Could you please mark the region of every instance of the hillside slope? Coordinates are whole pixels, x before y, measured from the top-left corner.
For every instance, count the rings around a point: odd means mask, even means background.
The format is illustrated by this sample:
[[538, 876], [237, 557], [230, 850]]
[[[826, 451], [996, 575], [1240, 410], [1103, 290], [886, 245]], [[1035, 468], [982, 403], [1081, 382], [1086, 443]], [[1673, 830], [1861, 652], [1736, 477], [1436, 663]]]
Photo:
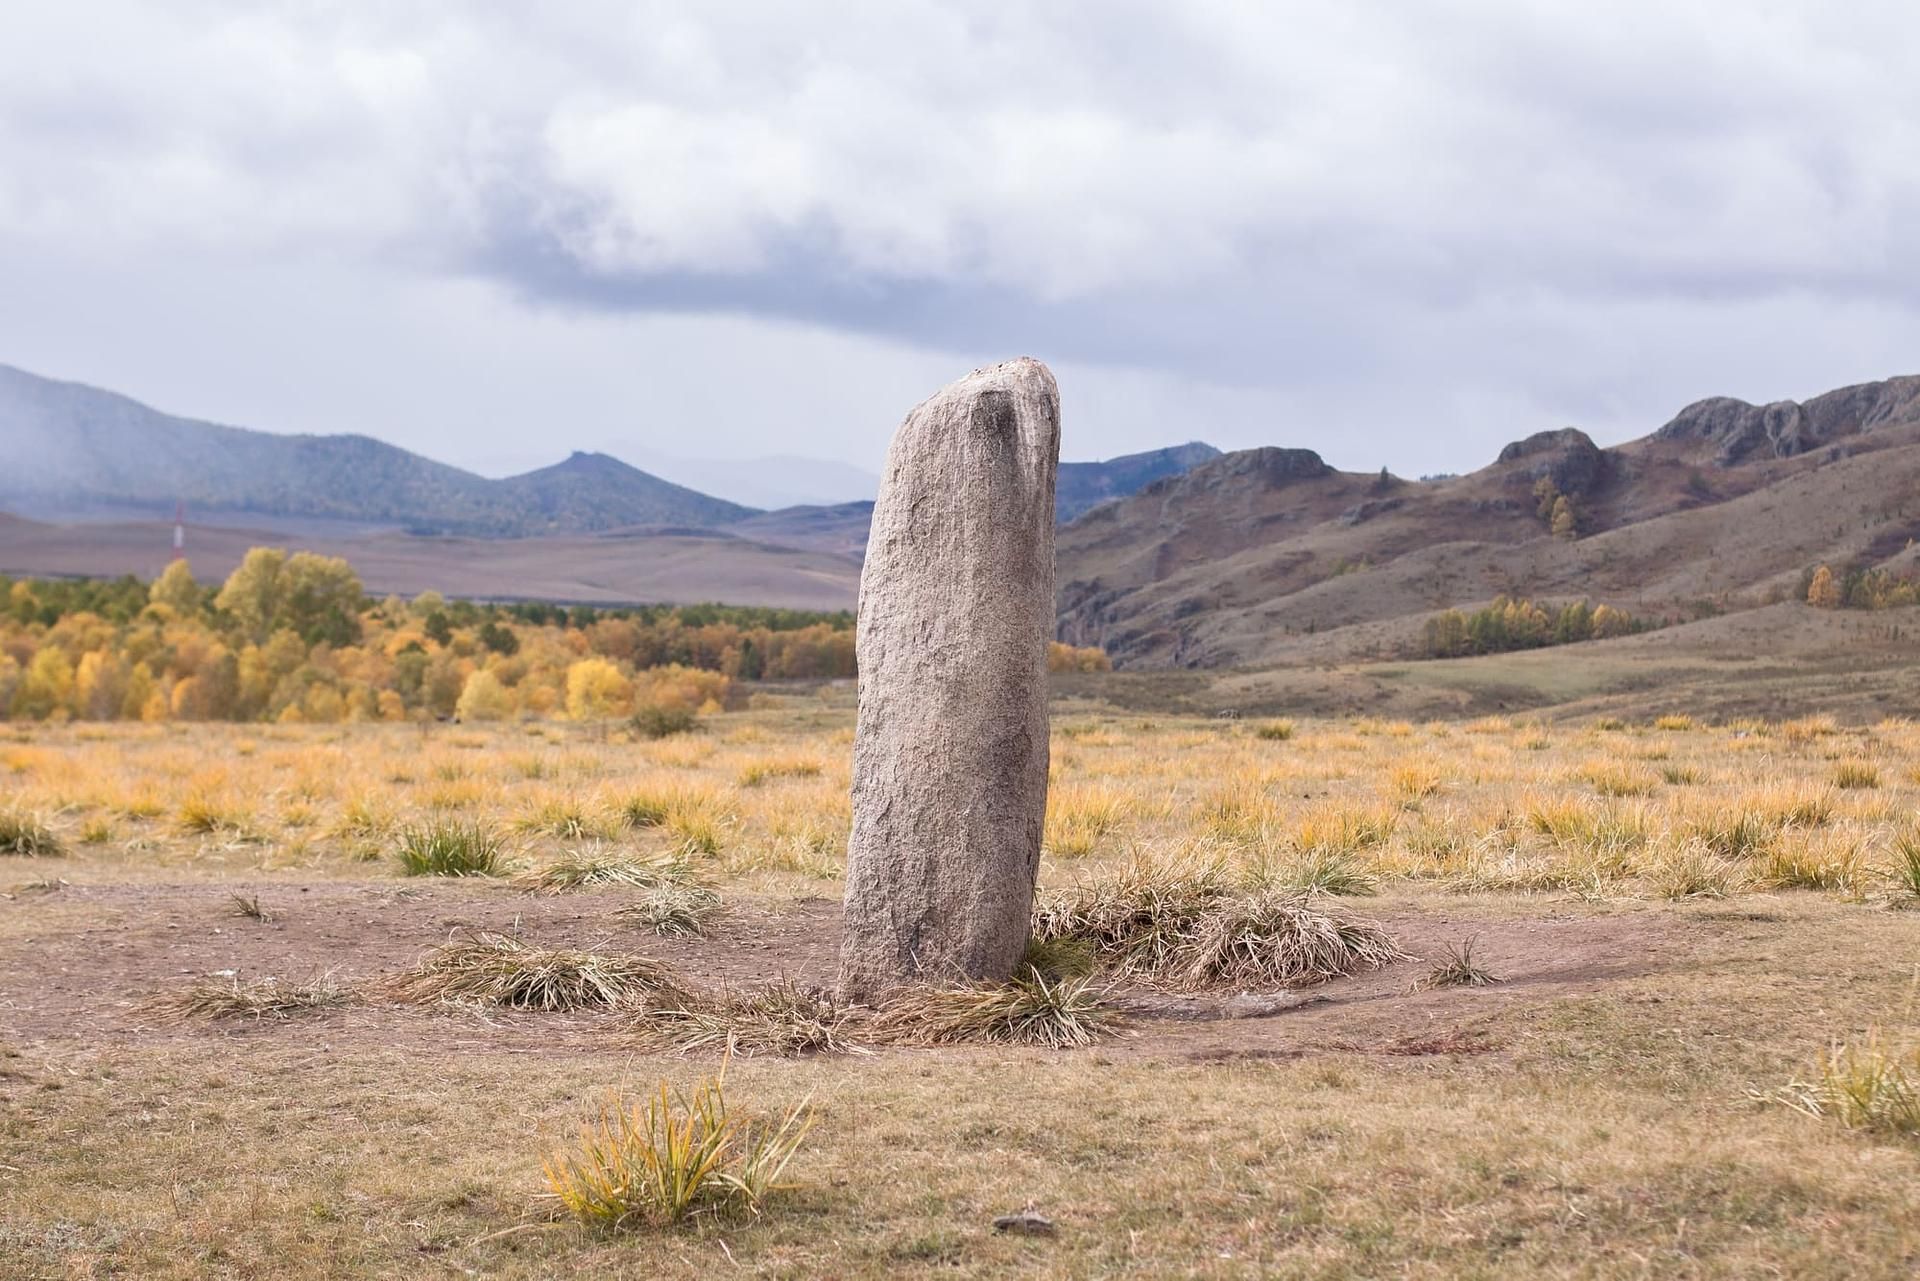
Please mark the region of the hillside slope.
[[[1309, 451], [1268, 449], [1229, 454], [1084, 516], [1060, 532], [1058, 634], [1074, 643], [1100, 643], [1127, 667], [1189, 667], [1332, 661], [1407, 653], [1427, 616], [1443, 608], [1476, 606], [1499, 594], [1606, 601], [1640, 615], [1675, 617], [1758, 607], [1794, 591], [1803, 570], [1816, 563], [1912, 567], [1911, 541], [1920, 535], [1920, 378], [1901, 378], [1841, 390], [1805, 403], [1753, 406], [1726, 400], [1699, 402], [1650, 437], [1605, 450], [1574, 429], [1543, 433], [1508, 446], [1494, 463], [1469, 475], [1431, 483], [1337, 472]], [[1579, 537], [1551, 537], [1537, 488], [1545, 481], [1571, 501]]]
[[26, 503], [133, 508], [162, 513], [183, 501], [192, 508], [394, 525], [416, 532], [504, 536], [589, 532], [637, 524], [706, 527], [744, 518], [752, 510], [668, 483], [603, 455], [578, 454], [550, 468], [500, 480], [487, 479], [362, 435], [277, 435], [166, 415], [116, 393], [40, 377], [0, 364], [0, 506]]

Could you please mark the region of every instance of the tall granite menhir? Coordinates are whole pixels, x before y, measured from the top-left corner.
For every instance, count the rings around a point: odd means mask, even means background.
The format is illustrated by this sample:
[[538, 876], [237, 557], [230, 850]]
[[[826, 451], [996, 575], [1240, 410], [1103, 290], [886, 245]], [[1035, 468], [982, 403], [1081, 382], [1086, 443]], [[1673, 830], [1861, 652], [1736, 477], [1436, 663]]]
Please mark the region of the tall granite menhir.
[[864, 1000], [916, 982], [1007, 979], [1026, 948], [1045, 812], [1049, 757], [1046, 654], [1054, 612], [1054, 507], [1059, 438], [1058, 388], [1045, 364], [1024, 358], [974, 371], [913, 409], [892, 441], [876, 505], [861, 583], [857, 635], [859, 689], [841, 984], [843, 996]]

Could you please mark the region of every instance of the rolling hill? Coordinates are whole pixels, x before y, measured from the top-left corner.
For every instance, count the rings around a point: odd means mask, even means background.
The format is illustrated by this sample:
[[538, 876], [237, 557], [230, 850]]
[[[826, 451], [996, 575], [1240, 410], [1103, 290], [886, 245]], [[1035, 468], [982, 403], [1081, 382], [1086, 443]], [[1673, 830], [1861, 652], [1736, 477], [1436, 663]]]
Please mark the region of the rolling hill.
[[[1212, 667], [1343, 661], [1406, 654], [1427, 618], [1440, 609], [1481, 605], [1497, 594], [1610, 602], [1640, 616], [1695, 617], [1759, 608], [1794, 594], [1804, 570], [1816, 563], [1913, 568], [1920, 527], [1920, 378], [1906, 377], [1845, 388], [1808, 401], [1756, 406], [1722, 398], [1692, 404], [1647, 437], [1605, 450], [1575, 429], [1546, 432], [1512, 444], [1479, 472], [1429, 483], [1337, 471], [1307, 450], [1261, 449], [1228, 454], [1089, 513], [1062, 531], [1059, 548], [1059, 634], [1063, 640], [1104, 645], [1124, 667]], [[1577, 516], [1577, 538], [1552, 537], [1535, 489], [1543, 480], [1568, 497]]]
[[575, 454], [552, 467], [495, 481], [367, 437], [354, 435], [278, 435], [166, 415], [125, 397], [76, 383], [58, 382], [0, 364], [0, 507], [73, 511], [94, 508], [159, 515], [183, 501], [195, 510], [394, 526], [416, 533], [506, 537], [593, 532], [635, 525], [712, 527], [750, 515], [753, 510], [677, 486], [602, 454]]

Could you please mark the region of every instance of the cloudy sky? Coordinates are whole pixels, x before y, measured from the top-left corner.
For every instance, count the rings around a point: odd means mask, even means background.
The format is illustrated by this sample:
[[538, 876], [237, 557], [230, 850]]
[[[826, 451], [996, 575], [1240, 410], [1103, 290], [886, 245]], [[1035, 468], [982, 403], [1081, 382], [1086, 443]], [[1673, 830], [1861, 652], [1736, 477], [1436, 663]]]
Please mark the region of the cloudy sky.
[[977, 363], [1023, 352], [1049, 360], [1064, 387], [1066, 456], [1082, 459], [1188, 440], [1312, 446], [1341, 466], [1416, 473], [1477, 467], [1509, 438], [1570, 423], [1611, 441], [1643, 433], [1705, 394], [1795, 398], [1920, 366], [1920, 10], [1908, 3], [1693, 2], [1127, 3], [760, 2], [489, 4], [68, 0], [10, 7], [0, 50], [0, 362], [111, 387], [175, 412], [279, 431], [363, 431], [495, 474], [600, 446], [631, 457], [809, 455], [876, 468], [888, 434], [912, 402]]

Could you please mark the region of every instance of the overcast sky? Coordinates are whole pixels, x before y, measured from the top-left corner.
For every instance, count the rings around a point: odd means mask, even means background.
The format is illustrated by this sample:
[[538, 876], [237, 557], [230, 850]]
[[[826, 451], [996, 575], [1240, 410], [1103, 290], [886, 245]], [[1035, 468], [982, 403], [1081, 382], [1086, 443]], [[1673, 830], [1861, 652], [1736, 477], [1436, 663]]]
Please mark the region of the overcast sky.
[[1083, 459], [1184, 441], [1312, 446], [1340, 466], [1417, 473], [1481, 466], [1505, 440], [1571, 423], [1607, 442], [1645, 433], [1697, 397], [1794, 398], [1920, 366], [1920, 6], [1896, 3], [1207, 3], [860, 3], [264, 4], [67, 1], [9, 6], [0, 47], [0, 361], [114, 388], [173, 412], [281, 431], [362, 431], [489, 473], [546, 463], [575, 447], [713, 457], [806, 454], [876, 468], [890, 432], [913, 402], [978, 363], [1022, 353], [1049, 360], [1063, 388], [1066, 456]]

